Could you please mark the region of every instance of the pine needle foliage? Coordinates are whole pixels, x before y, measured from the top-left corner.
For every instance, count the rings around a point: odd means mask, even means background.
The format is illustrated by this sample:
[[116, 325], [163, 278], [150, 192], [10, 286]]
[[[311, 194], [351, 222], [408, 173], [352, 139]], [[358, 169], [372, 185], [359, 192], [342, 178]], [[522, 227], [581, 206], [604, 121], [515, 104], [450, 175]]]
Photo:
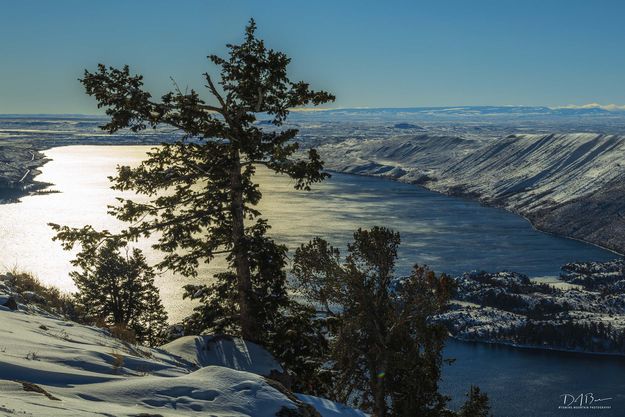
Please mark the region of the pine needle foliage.
[[[126, 129], [137, 132], [150, 128], [168, 126], [178, 132], [174, 141], [153, 149], [139, 167], [120, 166], [113, 180], [113, 189], [129, 190], [149, 198], [149, 202], [140, 202], [135, 199], [122, 199], [110, 213], [130, 224], [123, 237], [129, 239], [159, 235], [154, 247], [165, 255], [157, 266], [190, 277], [197, 277], [199, 265], [209, 263], [218, 255], [226, 254], [229, 268], [217, 277], [217, 284], [188, 288], [186, 296], [207, 303], [213, 297], [224, 297], [224, 303], [230, 303], [227, 316], [237, 316], [237, 321], [230, 323], [232, 332], [254, 342], [265, 338], [265, 309], [269, 303], [283, 296], [280, 270], [283, 260], [283, 248], [265, 236], [269, 226], [256, 207], [262, 196], [254, 176], [259, 166], [292, 177], [296, 189], [308, 190], [312, 184], [324, 180], [329, 175], [322, 171], [323, 163], [313, 148], [303, 154], [297, 153], [299, 146], [294, 140], [298, 130], [282, 127], [293, 107], [322, 104], [335, 99], [328, 92], [312, 90], [307, 82], [292, 82], [286, 73], [290, 59], [286, 54], [269, 48], [256, 35], [256, 24], [252, 18], [246, 28], [241, 44], [228, 44], [228, 56], [224, 58], [214, 55], [207, 57], [220, 70], [218, 83], [207, 71], [203, 76], [209, 97], [206, 101], [196, 90], [183, 91], [177, 87], [156, 100], [144, 88], [142, 75], [132, 75], [128, 66], [119, 69], [100, 64], [94, 72], [86, 71], [81, 81], [89, 95], [94, 97], [111, 120], [101, 128], [111, 133]], [[76, 241], [89, 230], [58, 227], [59, 238], [66, 241]], [[268, 116], [272, 126], [266, 130], [256, 123], [258, 115]], [[195, 318], [217, 318], [214, 313], [207, 314], [205, 304], [196, 311]], [[261, 261], [260, 256], [268, 252], [277, 255]]]

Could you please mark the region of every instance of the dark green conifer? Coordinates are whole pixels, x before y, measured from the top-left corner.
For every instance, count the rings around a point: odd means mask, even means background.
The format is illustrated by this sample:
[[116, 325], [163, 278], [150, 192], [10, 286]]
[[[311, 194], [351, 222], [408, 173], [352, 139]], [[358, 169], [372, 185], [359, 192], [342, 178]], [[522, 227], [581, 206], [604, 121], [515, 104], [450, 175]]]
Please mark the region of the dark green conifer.
[[[217, 254], [227, 254], [229, 270], [218, 276], [216, 286], [187, 288], [187, 296], [208, 303], [215, 297], [223, 297], [229, 308], [221, 317], [238, 319], [227, 324], [233, 333], [240, 333], [245, 339], [262, 341], [267, 307], [273, 299], [282, 297], [281, 275], [271, 276], [282, 264], [281, 247], [265, 236], [268, 226], [255, 207], [262, 197], [254, 177], [257, 167], [261, 166], [293, 178], [297, 189], [309, 189], [310, 185], [327, 177], [322, 171], [322, 162], [313, 148], [304, 157], [296, 156], [298, 144], [292, 141], [297, 133], [297, 129], [280, 129], [291, 108], [310, 104], [317, 105], [335, 99], [332, 95], [322, 91], [312, 91], [304, 81], [292, 82], [286, 73], [290, 59], [285, 54], [266, 47], [264, 42], [256, 37], [256, 23], [250, 19], [242, 44], [228, 44], [229, 56], [225, 58], [212, 55], [208, 58], [221, 70], [217, 84], [208, 72], [203, 75], [211, 100], [206, 101], [194, 90], [184, 92], [177, 88], [156, 100], [144, 89], [142, 76], [131, 74], [127, 66], [117, 69], [100, 64], [95, 72], [86, 71], [81, 81], [89, 95], [94, 96], [111, 120], [103, 128], [111, 133], [126, 128], [136, 132], [150, 127], [169, 126], [178, 132], [177, 140], [152, 150], [145, 161], [136, 168], [122, 166], [113, 180], [115, 189], [132, 191], [150, 197], [147, 203], [125, 198], [111, 212], [120, 219], [132, 223], [124, 236], [131, 239], [158, 233], [156, 248], [166, 254], [159, 266], [187, 276], [197, 276], [199, 263], [210, 263]], [[273, 126], [265, 131], [255, 123], [259, 114], [267, 115]], [[63, 228], [59, 232], [64, 239], [77, 239], [82, 231]], [[194, 318], [218, 318], [201, 306]], [[259, 259], [262, 252], [277, 253], [275, 258]], [[204, 328], [211, 328], [217, 322], [206, 322]]]
[[471, 386], [469, 391], [467, 394], [467, 399], [459, 411], [458, 416], [461, 417], [489, 417], [490, 407], [488, 396], [475, 386]]
[[101, 323], [113, 328], [129, 330], [133, 332], [139, 342], [154, 346], [160, 344], [167, 324], [167, 315], [162, 305], [158, 291], [154, 284], [154, 271], [147, 263], [140, 249], [128, 249], [123, 241], [116, 239], [110, 239], [97, 246], [85, 244], [72, 262], [78, 269], [70, 273], [78, 289], [75, 299], [84, 310], [87, 319], [94, 323]]
[[337, 400], [346, 401], [356, 399], [356, 405], [370, 411], [377, 417], [418, 415], [423, 416], [453, 415], [445, 409], [448, 398], [437, 392], [446, 330], [442, 326], [431, 321], [432, 317], [445, 309], [451, 293], [451, 281], [444, 275], [438, 277], [426, 268], [417, 266], [408, 277], [398, 278], [394, 271], [400, 239], [399, 234], [383, 227], [375, 227], [370, 230], [359, 229], [354, 235], [354, 241], [348, 245], [348, 255], [343, 263], [338, 251], [322, 239], [318, 238], [300, 247], [295, 253], [293, 273], [300, 290], [321, 308], [333, 324], [327, 328], [331, 335], [331, 358], [335, 368], [334, 395]]

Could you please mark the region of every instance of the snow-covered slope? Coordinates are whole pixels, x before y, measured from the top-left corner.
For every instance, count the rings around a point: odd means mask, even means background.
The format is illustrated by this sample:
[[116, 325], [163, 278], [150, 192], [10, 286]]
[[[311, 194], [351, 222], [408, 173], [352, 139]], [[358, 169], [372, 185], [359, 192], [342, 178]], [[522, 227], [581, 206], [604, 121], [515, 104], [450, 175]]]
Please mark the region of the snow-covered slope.
[[520, 210], [533, 211], [539, 208], [553, 206], [593, 192], [617, 178], [622, 177], [625, 171], [620, 164], [621, 157], [625, 151], [625, 136], [583, 134], [543, 135], [513, 135], [500, 139], [454, 163], [442, 171], [438, 188], [451, 188], [463, 184], [466, 191], [470, 193], [478, 193], [496, 201], [500, 200], [510, 207]]
[[474, 140], [451, 136], [438, 136], [426, 134], [414, 136], [397, 136], [389, 138], [360, 140], [356, 139], [349, 139], [338, 143], [323, 145], [318, 148], [321, 153], [328, 168], [334, 170], [357, 174], [386, 176], [408, 182], [422, 182], [439, 173], [441, 169], [470, 154], [480, 147], [480, 143]]
[[[265, 350], [254, 344], [226, 337], [186, 337], [158, 349], [138, 347], [111, 337], [106, 330], [70, 322], [31, 306], [18, 304], [18, 311], [0, 305], [0, 416], [189, 416], [193, 415], [270, 417], [277, 416], [341, 416], [364, 417], [363, 413], [320, 398], [304, 396], [297, 397], [277, 382], [264, 376], [267, 371], [279, 371], [280, 367]], [[0, 304], [11, 305], [7, 294], [0, 294]]]
[[268, 352], [258, 345], [236, 338], [225, 336], [183, 336], [161, 347], [161, 349], [174, 355], [197, 367], [214, 366], [220, 366], [267, 376], [273, 373], [283, 373], [282, 368]]
[[625, 150], [625, 136], [581, 133], [540, 135], [520, 134], [482, 141], [457, 137], [424, 135], [366, 140], [350, 140], [321, 146], [319, 149], [329, 169], [360, 174], [386, 176], [402, 181], [420, 184], [437, 191], [478, 198], [488, 204], [501, 206], [526, 217], [541, 229], [580, 239], [625, 252], [625, 201], [622, 197], [624, 191], [625, 165], [621, 163]]

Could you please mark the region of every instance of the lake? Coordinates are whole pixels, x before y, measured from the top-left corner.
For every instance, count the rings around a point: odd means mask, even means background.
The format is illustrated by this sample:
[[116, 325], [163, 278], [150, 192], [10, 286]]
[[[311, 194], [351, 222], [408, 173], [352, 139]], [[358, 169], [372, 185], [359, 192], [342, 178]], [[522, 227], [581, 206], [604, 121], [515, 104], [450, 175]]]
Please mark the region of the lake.
[[[588, 244], [538, 232], [526, 220], [500, 209], [485, 207], [476, 202], [442, 195], [413, 186], [377, 178], [338, 174], [309, 192], [295, 191], [291, 180], [260, 170], [258, 176], [264, 198], [259, 208], [273, 226], [272, 236], [291, 250], [315, 236], [321, 236], [343, 249], [356, 228], [383, 225], [401, 232], [402, 241], [397, 271], [406, 274], [415, 263], [426, 264], [436, 271], [456, 274], [476, 269], [491, 271], [510, 270], [524, 273], [535, 279], [554, 280], [562, 264], [573, 261], [614, 259], [616, 254]], [[625, 415], [625, 361], [618, 358], [528, 350], [451, 341], [446, 354], [459, 360], [444, 372], [444, 390], [458, 399], [472, 381], [491, 394], [497, 416], [599, 415], [606, 416]], [[145, 146], [69, 146], [50, 149], [44, 153], [53, 160], [44, 166], [39, 180], [53, 183], [58, 193], [25, 197], [20, 204], [0, 205], [0, 270], [15, 267], [35, 273], [43, 281], [71, 291], [75, 288], [68, 276], [72, 254], [61, 249], [47, 223], [51, 222], [74, 226], [90, 224], [99, 229], [119, 230], [124, 225], [106, 214], [108, 204], [113, 204], [120, 193], [110, 190], [107, 176], [114, 174], [116, 164], [135, 165], [145, 156]], [[193, 306], [181, 298], [182, 286], [187, 283], [204, 281], [224, 266], [224, 259], [217, 259], [214, 264], [202, 268], [196, 280], [165, 273], [158, 276], [157, 283], [172, 321], [180, 320]], [[557, 410], [560, 394], [594, 391], [598, 396], [613, 397], [611, 410]], [[156, 262], [160, 255], [151, 250], [147, 241], [138, 245], [145, 250], [149, 261]]]
[[[447, 357], [456, 358], [455, 362], [444, 370], [443, 375], [442, 391], [453, 396], [456, 408], [465, 400], [461, 397], [471, 383], [476, 385], [489, 394], [495, 417], [550, 417], [554, 416], [569, 417], [625, 417], [625, 358], [611, 356], [532, 349], [516, 348], [507, 346], [474, 342], [462, 342], [451, 339], [447, 343], [445, 353]], [[559, 409], [565, 394], [577, 395], [592, 393], [595, 399], [610, 398], [592, 405], [612, 407], [608, 409]]]

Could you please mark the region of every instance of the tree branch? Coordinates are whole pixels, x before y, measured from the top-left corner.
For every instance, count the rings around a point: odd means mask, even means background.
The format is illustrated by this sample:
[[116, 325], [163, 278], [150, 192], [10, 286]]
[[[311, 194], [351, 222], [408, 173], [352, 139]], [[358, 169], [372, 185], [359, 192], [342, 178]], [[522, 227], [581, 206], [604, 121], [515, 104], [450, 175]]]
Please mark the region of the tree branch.
[[209, 74], [206, 72], [204, 74], [208, 84], [206, 87], [210, 90], [213, 95], [219, 102], [222, 107], [222, 111], [220, 111], [221, 115], [227, 112], [227, 107], [225, 102], [223, 98], [216, 88]]

